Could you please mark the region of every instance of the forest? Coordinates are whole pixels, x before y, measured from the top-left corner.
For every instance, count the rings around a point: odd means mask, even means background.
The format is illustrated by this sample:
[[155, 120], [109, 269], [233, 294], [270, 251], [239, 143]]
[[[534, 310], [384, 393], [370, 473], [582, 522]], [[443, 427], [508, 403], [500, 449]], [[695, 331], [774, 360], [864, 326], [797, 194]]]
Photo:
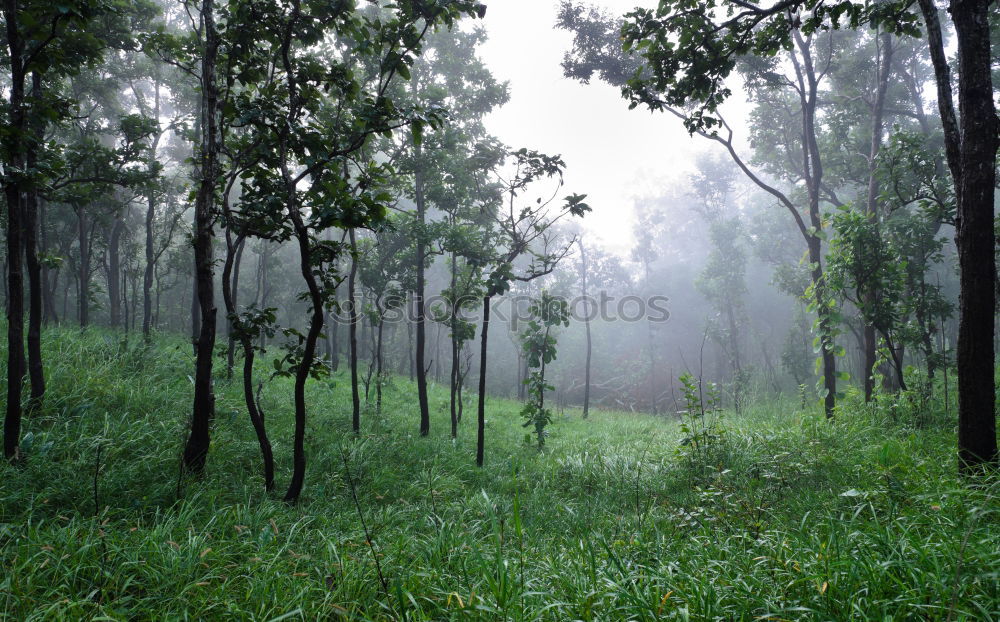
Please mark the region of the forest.
[[4, 331], [0, 352], [4, 417], [0, 488], [0, 620], [1000, 620], [1000, 484], [996, 421], [997, 174], [1000, 8], [986, 0], [163, 0], [4, 0], [0, 84]]

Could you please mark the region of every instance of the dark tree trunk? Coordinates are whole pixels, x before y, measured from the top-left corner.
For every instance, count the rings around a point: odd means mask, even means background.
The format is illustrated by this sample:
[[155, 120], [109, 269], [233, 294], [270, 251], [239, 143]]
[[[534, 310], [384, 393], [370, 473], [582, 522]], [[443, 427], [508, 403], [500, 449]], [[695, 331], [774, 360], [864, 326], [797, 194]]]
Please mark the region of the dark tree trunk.
[[241, 234], [233, 244], [231, 230], [227, 227], [226, 236], [227, 250], [222, 278], [222, 282], [224, 291], [228, 289], [228, 301], [226, 301], [227, 315], [226, 323], [227, 333], [227, 379], [232, 379], [235, 360], [235, 349], [236, 339], [233, 328], [232, 316], [238, 311], [237, 302], [239, 279], [239, 268], [246, 237]]
[[995, 282], [994, 199], [996, 154], [998, 143], [996, 111], [993, 96], [989, 15], [990, 3], [986, 0], [955, 0], [950, 9], [958, 40], [959, 102], [961, 125], [956, 121], [949, 64], [945, 55], [937, 9], [932, 0], [919, 0], [927, 31], [929, 48], [934, 69], [948, 165], [954, 180], [957, 200], [956, 245], [958, 249], [960, 273], [959, 330], [957, 354], [959, 418], [958, 443], [959, 470], [965, 474], [975, 474], [998, 463], [996, 434], [994, 360]]
[[352, 429], [355, 434], [360, 433], [360, 397], [358, 385], [358, 351], [357, 328], [359, 315], [357, 310], [356, 287], [357, 265], [357, 246], [355, 232], [353, 228], [348, 231], [351, 250], [351, 266], [348, 281], [349, 329], [350, 365], [352, 392]]
[[483, 300], [483, 320], [481, 328], [480, 364], [479, 377], [479, 388], [477, 414], [477, 444], [476, 463], [478, 467], [482, 467], [484, 463], [485, 419], [486, 380], [487, 364], [487, 347], [490, 312], [491, 296], [486, 295]]
[[464, 372], [460, 369], [458, 374], [457, 389], [457, 403], [458, 407], [457, 412], [457, 422], [460, 424], [462, 420], [464, 412], [464, 400], [463, 395], [465, 375], [468, 371], [468, 367]]
[[408, 375], [410, 382], [414, 382], [414, 363], [413, 340], [413, 323], [408, 321], [407, 324], [407, 328], [408, 370]]
[[[33, 408], [40, 408], [45, 392], [44, 368], [41, 351], [41, 329], [43, 313], [41, 267], [38, 254], [39, 210], [39, 194], [37, 188], [32, 187], [27, 190], [24, 206], [24, 246], [29, 285], [29, 312], [27, 338], [27, 359], [31, 390], [30, 403]], [[26, 155], [26, 162], [29, 169], [36, 169], [38, 162], [38, 146], [44, 139], [44, 121], [36, 117], [31, 123], [31, 134]], [[32, 97], [37, 100], [42, 97], [41, 75], [37, 72], [32, 72]]]
[[451, 438], [457, 438], [458, 420], [458, 412], [457, 408], [459, 371], [460, 361], [457, 328], [459, 304], [457, 290], [457, 255], [452, 251], [450, 261], [450, 286], [452, 299], [451, 312], [450, 342], [451, 352], [451, 365], [449, 383], [449, 403], [451, 430]]
[[264, 470], [265, 490], [269, 492], [274, 489], [274, 461], [272, 448], [266, 430], [263, 415], [259, 408], [253, 392], [253, 366], [255, 354], [252, 338], [248, 335], [240, 337], [244, 355], [243, 374], [243, 381], [244, 397], [253, 428], [257, 437], [259, 447], [261, 451]]
[[[296, 208], [289, 206], [289, 212], [295, 228], [299, 249], [301, 274], [306, 282], [312, 307], [309, 327], [303, 347], [301, 360], [295, 374], [294, 393], [295, 425], [293, 449], [293, 472], [290, 484], [283, 501], [290, 503], [296, 503], [303, 487], [306, 464], [304, 443], [306, 419], [305, 388], [315, 356], [316, 344], [322, 331], [324, 319], [323, 297], [313, 270], [309, 235]], [[294, 195], [294, 185], [290, 191], [290, 195]]]
[[996, 466], [998, 458], [996, 433], [994, 355], [995, 285], [996, 279], [994, 225], [995, 167], [998, 144], [998, 129], [991, 73], [990, 2], [986, 0], [954, 0], [951, 9], [958, 42], [959, 70], [959, 101], [961, 128], [960, 182], [958, 186], [956, 241], [959, 256], [960, 276], [959, 331], [957, 347], [959, 410], [959, 464], [963, 473], [974, 473], [987, 465]]
[[215, 67], [219, 44], [214, 17], [214, 0], [202, 0], [201, 13], [204, 36], [204, 51], [201, 67], [201, 137], [199, 159], [199, 185], [195, 202], [195, 225], [194, 238], [195, 276], [200, 324], [196, 345], [195, 384], [190, 434], [184, 453], [184, 468], [199, 474], [204, 468], [210, 443], [210, 428], [214, 413], [214, 398], [212, 382], [212, 370], [216, 331], [216, 311], [214, 295], [212, 247], [218, 148], [218, 133], [217, 122], [218, 98]]
[[415, 148], [416, 169], [414, 179], [418, 230], [416, 238], [416, 288], [414, 292], [414, 300], [416, 307], [416, 346], [415, 361], [420, 417], [419, 434], [424, 437], [429, 434], [430, 422], [425, 359], [426, 332], [424, 300], [425, 281], [424, 266], [426, 251], [424, 242], [425, 200], [423, 187], [422, 154], [421, 146], [417, 144]]
[[[4, 189], [7, 205], [7, 336], [8, 352], [7, 375], [7, 401], [4, 428], [4, 454], [6, 459], [13, 461], [19, 457], [19, 444], [22, 413], [21, 401], [26, 364], [24, 350], [24, 297], [22, 258], [24, 195], [20, 182], [16, 176], [8, 175], [4, 177]], [[15, 135], [26, 130], [26, 113], [24, 109], [25, 74], [23, 65], [24, 43], [20, 33], [17, 19], [18, 3], [14, 0], [5, 0], [4, 7], [11, 72], [11, 78], [8, 115], [9, 130], [4, 133], [4, 145], [9, 161], [4, 162], [5, 166], [23, 169], [25, 165], [22, 141]]]

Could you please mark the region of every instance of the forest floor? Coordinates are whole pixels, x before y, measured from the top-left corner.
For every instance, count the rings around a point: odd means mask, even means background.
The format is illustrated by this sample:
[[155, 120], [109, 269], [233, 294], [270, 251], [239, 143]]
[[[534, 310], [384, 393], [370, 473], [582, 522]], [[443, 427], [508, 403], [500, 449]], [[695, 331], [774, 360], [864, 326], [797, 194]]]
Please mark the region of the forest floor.
[[[278, 464], [278, 495], [264, 495], [259, 454], [237, 382], [217, 381], [217, 417], [207, 471], [201, 479], [177, 478], [190, 400], [191, 347], [180, 339], [161, 338], [149, 349], [111, 333], [63, 329], [45, 333], [49, 388], [43, 411], [25, 419], [24, 464], [0, 467], [0, 619], [471, 620], [1000, 620], [1000, 486], [995, 479], [970, 487], [956, 477], [954, 423], [935, 399], [924, 405], [884, 398], [876, 408], [864, 407], [852, 396], [832, 424], [794, 400], [762, 402], [740, 416], [725, 411], [704, 421], [596, 411], [585, 421], [576, 409], [558, 413], [543, 453], [526, 443], [516, 402], [488, 399], [486, 467], [475, 468], [475, 412], [468, 408], [457, 441], [449, 437], [446, 387], [431, 386], [432, 435], [420, 438], [414, 386], [398, 377], [387, 386], [383, 413], [364, 412], [361, 435], [350, 434], [350, 390], [344, 373], [310, 383], [306, 486], [300, 503], [292, 508], [280, 501], [291, 463], [291, 384], [282, 378], [265, 385], [263, 403]], [[372, 536], [368, 545], [358, 508]]]

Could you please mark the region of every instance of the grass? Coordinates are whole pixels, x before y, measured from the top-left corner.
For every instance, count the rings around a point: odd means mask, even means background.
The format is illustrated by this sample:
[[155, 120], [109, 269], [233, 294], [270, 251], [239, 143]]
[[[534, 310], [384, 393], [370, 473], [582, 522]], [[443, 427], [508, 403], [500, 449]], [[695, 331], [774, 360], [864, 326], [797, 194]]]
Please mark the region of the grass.
[[[308, 478], [301, 503], [292, 508], [263, 493], [258, 451], [237, 384], [217, 380], [217, 417], [207, 473], [200, 480], [177, 477], [191, 393], [191, 346], [166, 336], [147, 349], [110, 332], [59, 330], [44, 334], [50, 387], [44, 410], [26, 419], [23, 466], [0, 465], [0, 619], [453, 620], [1000, 620], [1000, 487], [994, 479], [972, 488], [955, 478], [954, 424], [934, 401], [918, 413], [906, 399], [869, 409], [849, 398], [835, 424], [796, 407], [797, 397], [757, 404], [741, 417], [722, 413], [720, 432], [698, 447], [683, 445], [677, 420], [644, 415], [596, 412], [585, 422], [571, 409], [556, 418], [543, 454], [526, 443], [514, 401], [488, 400], [487, 467], [474, 467], [474, 420], [468, 415], [455, 442], [448, 435], [446, 387], [431, 386], [432, 435], [420, 438], [413, 386], [397, 377], [387, 388], [383, 414], [365, 412], [361, 436], [349, 432], [350, 392], [344, 373], [309, 386]], [[291, 386], [278, 379], [264, 389], [263, 404], [278, 463], [279, 489], [288, 482], [291, 455]], [[352, 482], [372, 538], [369, 546], [351, 491]]]

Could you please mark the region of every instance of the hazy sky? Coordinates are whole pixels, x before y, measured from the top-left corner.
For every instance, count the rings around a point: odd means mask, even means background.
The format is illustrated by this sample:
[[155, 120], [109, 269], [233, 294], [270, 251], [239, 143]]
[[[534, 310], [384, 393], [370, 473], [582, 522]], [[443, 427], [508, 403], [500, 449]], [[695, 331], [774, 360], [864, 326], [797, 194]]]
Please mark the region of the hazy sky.
[[[633, 197], [655, 195], [659, 190], [687, 179], [695, 154], [710, 148], [704, 139], [689, 137], [678, 119], [638, 109], [629, 111], [617, 88], [595, 81], [586, 86], [562, 76], [560, 62], [572, 39], [568, 32], [554, 29], [559, 0], [492, 0], [483, 22], [490, 37], [480, 53], [498, 79], [510, 82], [511, 101], [487, 120], [489, 130], [513, 148], [525, 147], [562, 155], [567, 164], [565, 192], [586, 193], [594, 211], [584, 219], [585, 228], [611, 250], [626, 254], [630, 248], [634, 220]], [[656, 5], [648, 0], [592, 0], [619, 15], [638, 5]]]

